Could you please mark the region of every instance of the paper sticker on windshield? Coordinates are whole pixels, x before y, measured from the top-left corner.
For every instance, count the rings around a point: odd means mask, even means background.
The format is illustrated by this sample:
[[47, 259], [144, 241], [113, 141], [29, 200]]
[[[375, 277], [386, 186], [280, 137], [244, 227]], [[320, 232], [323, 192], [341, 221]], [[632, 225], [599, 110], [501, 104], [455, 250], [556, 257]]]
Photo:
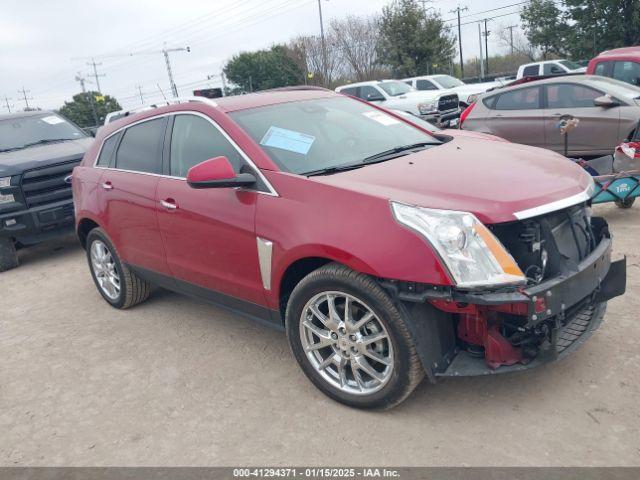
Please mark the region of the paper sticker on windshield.
[[262, 139], [260, 143], [262, 145], [281, 149], [305, 155], [307, 154], [315, 140], [314, 136], [308, 135], [303, 133], [277, 127], [271, 126]]
[[382, 112], [376, 111], [370, 111], [368, 112], [364, 112], [363, 115], [383, 125], [387, 126], [400, 123], [397, 119], [393, 117]]
[[59, 117], [52, 115], [53, 116], [42, 117], [41, 120], [49, 124], [54, 125], [61, 123], [64, 123], [64, 120]]

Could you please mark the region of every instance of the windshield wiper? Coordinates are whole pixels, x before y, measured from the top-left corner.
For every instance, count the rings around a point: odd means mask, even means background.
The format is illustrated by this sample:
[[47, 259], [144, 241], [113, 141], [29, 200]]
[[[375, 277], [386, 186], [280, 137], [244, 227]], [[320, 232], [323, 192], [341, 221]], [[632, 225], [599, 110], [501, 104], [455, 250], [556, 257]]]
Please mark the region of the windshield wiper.
[[73, 138], [58, 138], [56, 139], [44, 139], [33, 142], [28, 143], [21, 146], [4, 149], [0, 149], [0, 153], [14, 151], [19, 150], [33, 146], [59, 142], [72, 140], [76, 140]]
[[325, 168], [307, 172], [306, 172], [301, 175], [308, 176], [313, 176], [329, 174], [341, 172], [356, 169], [366, 165], [363, 163], [359, 162], [357, 163], [353, 163], [335, 166]]
[[432, 142], [421, 142], [397, 147], [366, 157], [362, 162], [364, 164], [375, 163], [379, 161], [389, 160], [398, 156], [409, 154], [407, 152], [421, 148], [433, 145], [437, 145], [440, 143]]

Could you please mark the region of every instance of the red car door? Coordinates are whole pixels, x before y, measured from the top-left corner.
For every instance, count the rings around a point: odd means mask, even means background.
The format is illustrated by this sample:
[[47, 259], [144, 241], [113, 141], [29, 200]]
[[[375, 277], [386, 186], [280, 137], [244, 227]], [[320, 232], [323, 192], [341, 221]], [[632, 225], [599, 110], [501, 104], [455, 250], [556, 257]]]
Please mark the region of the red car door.
[[[189, 168], [205, 160], [219, 156], [226, 156], [238, 172], [245, 162], [239, 152], [224, 133], [209, 118], [193, 113], [179, 113], [172, 118], [170, 144], [167, 149], [170, 161], [165, 170], [169, 175], [160, 179], [156, 195], [159, 226], [164, 240], [169, 267], [174, 277], [183, 283], [184, 288], [190, 284], [262, 306], [266, 305], [260, 272], [254, 223], [258, 191], [228, 188], [193, 189], [187, 183], [185, 178]], [[225, 298], [216, 297], [217, 302], [225, 303]]]
[[168, 267], [156, 216], [156, 190], [162, 166], [162, 142], [164, 137], [167, 118], [161, 117], [135, 124], [124, 131], [121, 136], [114, 159], [110, 162], [110, 167], [105, 169], [100, 181], [99, 200], [102, 211], [102, 220], [106, 231], [115, 245], [122, 259], [127, 263], [168, 275]]

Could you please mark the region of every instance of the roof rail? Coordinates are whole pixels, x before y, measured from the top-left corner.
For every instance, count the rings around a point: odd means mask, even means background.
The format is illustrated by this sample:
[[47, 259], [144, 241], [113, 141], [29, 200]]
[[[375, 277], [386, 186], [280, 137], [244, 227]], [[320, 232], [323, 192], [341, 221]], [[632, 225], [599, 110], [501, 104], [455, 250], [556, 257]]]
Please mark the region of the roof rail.
[[[298, 85], [294, 86], [287, 86], [264, 90], [261, 92], [266, 92], [289, 91], [298, 91], [311, 90], [326, 91], [330, 91], [329, 89], [322, 87], [318, 86], [306, 85]], [[260, 91], [255, 93], [261, 93]]]

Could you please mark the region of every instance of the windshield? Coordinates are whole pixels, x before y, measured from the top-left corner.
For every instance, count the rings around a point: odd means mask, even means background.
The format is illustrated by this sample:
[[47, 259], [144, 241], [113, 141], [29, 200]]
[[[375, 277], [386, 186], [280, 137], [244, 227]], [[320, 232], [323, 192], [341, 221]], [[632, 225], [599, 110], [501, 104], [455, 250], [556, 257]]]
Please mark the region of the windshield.
[[566, 60], [559, 60], [561, 61], [557, 62], [561, 64], [570, 70], [576, 70], [584, 67], [574, 62]]
[[39, 115], [11, 118], [0, 120], [0, 151], [14, 150], [24, 148], [31, 145], [42, 143], [49, 141], [71, 140], [86, 137], [86, 134], [63, 118], [55, 114], [49, 113]]
[[231, 116], [260, 146], [267, 155], [284, 171], [302, 174], [363, 161], [367, 158], [393, 148], [425, 142], [436, 144], [442, 143], [427, 133], [407, 123], [359, 101], [343, 97], [292, 102], [232, 112]]
[[448, 75], [440, 75], [432, 78], [445, 89], [453, 88], [462, 86], [466, 85], [461, 81]]
[[389, 96], [397, 96], [408, 93], [414, 89], [403, 82], [389, 81], [385, 81], [387, 82], [382, 82], [377, 85], [384, 90]]
[[609, 94], [619, 98], [636, 99], [640, 97], [640, 87], [631, 84], [607, 77], [604, 77], [593, 75], [583, 77], [593, 86], [604, 91]]

